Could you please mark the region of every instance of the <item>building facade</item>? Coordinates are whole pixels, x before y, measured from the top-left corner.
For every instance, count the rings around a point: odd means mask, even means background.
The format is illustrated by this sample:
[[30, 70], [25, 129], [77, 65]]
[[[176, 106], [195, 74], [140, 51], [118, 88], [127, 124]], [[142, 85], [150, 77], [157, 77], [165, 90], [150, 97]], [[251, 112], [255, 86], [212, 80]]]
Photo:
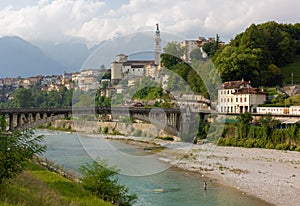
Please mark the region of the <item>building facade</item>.
[[224, 84], [219, 87], [218, 92], [218, 112], [225, 113], [243, 113], [248, 112], [253, 113], [257, 112], [258, 105], [263, 104], [266, 100], [266, 93], [261, 91], [257, 88], [252, 88], [250, 81], [238, 80], [240, 81], [234, 81], [224, 82]]

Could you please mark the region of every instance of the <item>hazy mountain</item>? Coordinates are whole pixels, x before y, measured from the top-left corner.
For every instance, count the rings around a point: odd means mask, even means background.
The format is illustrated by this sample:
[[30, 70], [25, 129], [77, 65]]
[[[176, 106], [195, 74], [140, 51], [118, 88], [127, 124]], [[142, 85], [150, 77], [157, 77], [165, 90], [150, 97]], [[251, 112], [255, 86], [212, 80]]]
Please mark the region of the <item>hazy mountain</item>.
[[50, 42], [45, 43], [36, 43], [42, 50], [43, 52], [66, 68], [66, 71], [78, 71], [80, 70], [82, 65], [86, 59], [91, 53], [94, 50], [88, 48], [85, 43], [76, 41], [70, 41], [68, 42], [64, 42], [55, 44]]
[[18, 37], [15, 36], [11, 37], [6, 37], [0, 38], [0, 78], [7, 77], [15, 77], [20, 76], [25, 77], [37, 75], [54, 74], [61, 74], [66, 68], [46, 55], [41, 49]]

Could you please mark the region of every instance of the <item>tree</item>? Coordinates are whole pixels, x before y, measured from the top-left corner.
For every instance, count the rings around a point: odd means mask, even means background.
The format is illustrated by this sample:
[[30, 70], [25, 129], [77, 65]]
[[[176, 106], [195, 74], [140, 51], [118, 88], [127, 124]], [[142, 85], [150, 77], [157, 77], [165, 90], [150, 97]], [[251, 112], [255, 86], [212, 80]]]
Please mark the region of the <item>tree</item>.
[[14, 101], [15, 107], [21, 108], [28, 107], [32, 107], [34, 102], [33, 101], [34, 99], [32, 93], [29, 89], [19, 88], [14, 94]]
[[[223, 81], [236, 80], [244, 78], [246, 80], [250, 80], [254, 86], [268, 86], [281, 85], [283, 78], [280, 68], [281, 66], [293, 61], [295, 56], [299, 51], [299, 36], [300, 30], [299, 25], [293, 25], [279, 24], [273, 21], [257, 25], [253, 24], [244, 31], [231, 40], [229, 44], [222, 47], [216, 52], [212, 59], [218, 70]], [[212, 50], [214, 45], [212, 43], [208, 45], [204, 45], [204, 51], [208, 53]]]
[[218, 50], [219, 48], [220, 50], [220, 38], [218, 34], [216, 34], [216, 38], [215, 42], [208, 42], [203, 45], [203, 50], [209, 57], [213, 57]]
[[249, 126], [252, 120], [253, 119], [251, 114], [247, 112], [245, 113], [243, 113], [238, 116], [237, 119], [239, 122], [239, 136], [240, 138], [244, 138], [247, 137], [249, 129]]
[[82, 176], [80, 180], [85, 189], [92, 191], [93, 193], [101, 198], [106, 201], [110, 201], [117, 205], [122, 206], [130, 206], [135, 202], [137, 198], [136, 194], [128, 194], [128, 188], [122, 185], [118, 185], [118, 171], [115, 166], [109, 167], [106, 160], [98, 159], [91, 164], [87, 163], [86, 165], [80, 167], [79, 171], [81, 172]]
[[35, 136], [33, 130], [15, 131], [12, 133], [5, 132], [6, 126], [5, 117], [0, 115], [0, 130], [1, 128], [0, 135], [0, 185], [4, 181], [11, 178], [15, 176], [19, 173], [23, 171], [24, 167], [24, 163], [32, 159], [35, 155], [39, 155], [44, 152], [46, 147], [41, 145], [41, 141], [43, 140], [43, 135]]
[[182, 58], [185, 53], [186, 55], [187, 49], [187, 47], [183, 46], [179, 43], [175, 41], [171, 41], [173, 42], [169, 42], [164, 49], [163, 48], [164, 53], [171, 55], [178, 58]]

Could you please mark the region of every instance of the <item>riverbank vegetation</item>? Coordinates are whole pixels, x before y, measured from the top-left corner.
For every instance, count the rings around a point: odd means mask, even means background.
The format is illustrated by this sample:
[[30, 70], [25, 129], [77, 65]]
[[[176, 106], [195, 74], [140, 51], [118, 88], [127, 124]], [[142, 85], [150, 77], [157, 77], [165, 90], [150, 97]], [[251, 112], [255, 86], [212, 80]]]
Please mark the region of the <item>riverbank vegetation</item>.
[[[41, 155], [46, 150], [46, 146], [42, 144], [43, 135], [35, 135], [33, 130], [26, 130], [22, 131], [16, 130], [12, 132], [7, 132], [5, 116], [0, 115], [0, 205], [79, 205], [107, 205], [130, 206], [138, 197], [134, 194], [128, 194], [128, 188], [118, 183], [118, 170], [114, 167], [109, 167], [104, 160], [98, 160], [91, 164], [86, 164], [80, 168], [81, 176], [81, 183], [78, 183], [73, 180], [67, 179], [61, 176], [65, 172], [53, 173], [62, 170], [54, 170], [49, 167], [47, 163], [42, 164], [45, 168], [39, 166], [32, 162], [37, 155]], [[103, 199], [112, 203], [113, 204], [105, 203]], [[46, 170], [46, 168], [51, 169], [51, 171]]]
[[32, 159], [36, 155], [40, 155], [45, 151], [46, 147], [40, 144], [43, 139], [43, 135], [35, 136], [32, 129], [21, 131], [16, 130], [12, 132], [6, 132], [6, 121], [4, 116], [0, 115], [0, 184], [7, 180], [13, 178], [24, 170], [24, 164], [28, 161]]
[[109, 167], [106, 160], [98, 159], [91, 164], [87, 163], [87, 164], [80, 167], [80, 171], [82, 175], [80, 179], [83, 186], [86, 190], [90, 191], [97, 196], [106, 201], [112, 202], [114, 204], [120, 206], [130, 206], [135, 202], [137, 198], [136, 194], [129, 194], [128, 188], [123, 185], [119, 185], [118, 180], [118, 174], [119, 170], [113, 166]]
[[25, 166], [25, 171], [16, 176], [16, 178], [11, 179], [1, 184], [0, 191], [0, 205], [8, 206], [11, 205], [22, 205], [26, 206], [39, 205], [58, 205], [62, 206], [66, 205], [83, 206], [99, 206], [97, 205], [110, 206], [114, 204], [107, 202], [92, 194], [92, 192], [85, 190], [81, 184], [74, 182], [55, 173], [49, 171], [31, 162], [27, 162]]
[[[57, 127], [52, 126], [52, 122], [49, 122], [43, 125], [38, 126], [37, 129], [44, 129], [56, 131], [72, 132], [76, 132], [77, 131], [73, 128], [72, 127], [70, 124], [70, 122], [67, 126], [66, 123], [62, 123], [62, 125], [61, 126], [57, 126]], [[71, 120], [67, 120], [68, 122]]]
[[252, 121], [252, 117], [250, 113], [241, 114], [238, 118], [238, 123], [231, 123], [226, 125], [223, 132], [222, 137], [218, 140], [218, 145], [225, 146], [234, 146], [250, 148], [254, 147], [258, 148], [262, 148], [283, 150], [300, 151], [300, 129], [295, 125], [281, 125], [280, 122], [272, 118], [269, 114], [259, 119], [259, 121], [255, 124], [250, 124]]

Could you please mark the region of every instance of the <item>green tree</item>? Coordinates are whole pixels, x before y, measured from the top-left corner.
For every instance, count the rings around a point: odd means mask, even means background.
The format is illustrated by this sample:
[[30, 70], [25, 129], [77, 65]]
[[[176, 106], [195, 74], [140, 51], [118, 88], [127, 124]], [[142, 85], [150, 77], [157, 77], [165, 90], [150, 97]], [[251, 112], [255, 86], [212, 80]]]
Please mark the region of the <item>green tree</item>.
[[82, 175], [80, 179], [85, 189], [92, 191], [93, 193], [101, 198], [106, 201], [110, 201], [117, 205], [122, 206], [130, 206], [136, 201], [137, 197], [135, 194], [129, 194], [128, 189], [124, 186], [118, 184], [118, 170], [114, 167], [109, 167], [106, 160], [98, 159], [91, 164], [87, 164], [80, 167], [80, 171]]
[[0, 130], [1, 128], [0, 135], [0, 185], [4, 181], [11, 178], [15, 177], [19, 173], [23, 171], [25, 162], [29, 161], [36, 155], [42, 154], [45, 150], [45, 146], [42, 146], [41, 143], [43, 139], [43, 136], [35, 136], [33, 130], [15, 131], [11, 133], [5, 132], [6, 127], [5, 118], [6, 117], [0, 116]]
[[173, 42], [169, 42], [164, 49], [163, 48], [164, 53], [171, 55], [178, 58], [182, 58], [185, 53], [186, 55], [187, 49], [187, 47], [183, 46], [179, 43], [175, 41], [171, 41]]
[[239, 137], [242, 138], [243, 138], [247, 137], [249, 129], [250, 124], [253, 118], [251, 114], [247, 112], [245, 113], [243, 113], [238, 116], [237, 119], [239, 122]]
[[218, 48], [219, 50], [221, 46], [220, 45], [221, 41], [220, 43], [220, 38], [218, 34], [216, 34], [216, 38], [215, 42], [208, 42], [203, 45], [203, 50], [209, 57], [213, 57], [218, 50]]
[[76, 103], [75, 106], [91, 106], [95, 105], [94, 97], [90, 94], [86, 93], [83, 93], [79, 98], [79, 102]]
[[[281, 85], [283, 80], [280, 68], [283, 65], [292, 62], [300, 47], [299, 38], [299, 32], [300, 30], [298, 25], [293, 25], [279, 24], [273, 21], [257, 25], [253, 24], [243, 32], [239, 34], [226, 45], [218, 50], [213, 57], [213, 60], [220, 74], [223, 81], [235, 80], [244, 78], [246, 80], [250, 80], [254, 86], [273, 86], [276, 84]], [[209, 48], [205, 48], [204, 51], [210, 50]]]
[[14, 103], [15, 107], [22, 108], [28, 107], [32, 107], [34, 103], [34, 99], [32, 93], [29, 89], [19, 88], [21, 89], [16, 90], [16, 92], [14, 94]]

